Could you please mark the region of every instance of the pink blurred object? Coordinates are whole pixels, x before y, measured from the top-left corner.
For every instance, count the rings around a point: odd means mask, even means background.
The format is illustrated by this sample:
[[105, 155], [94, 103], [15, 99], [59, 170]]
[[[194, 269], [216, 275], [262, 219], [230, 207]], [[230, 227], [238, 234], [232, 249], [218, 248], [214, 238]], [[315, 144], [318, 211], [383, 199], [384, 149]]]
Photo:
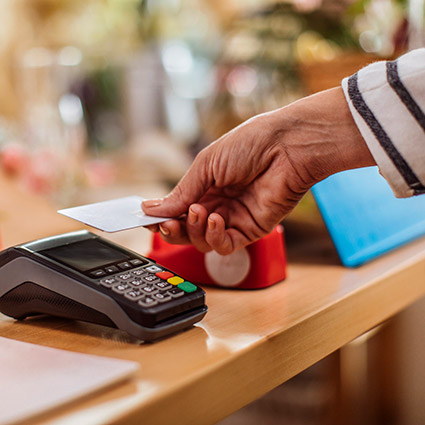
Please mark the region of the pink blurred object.
[[116, 170], [114, 165], [111, 161], [96, 159], [87, 162], [84, 169], [86, 178], [89, 186], [94, 187], [99, 187], [106, 186], [110, 184], [115, 180], [116, 176]]
[[2, 150], [0, 156], [0, 162], [3, 169], [7, 174], [16, 176], [22, 173], [28, 165], [29, 160], [29, 156], [27, 151], [20, 145], [16, 143], [12, 143], [5, 146]]
[[54, 154], [46, 150], [37, 153], [32, 156], [27, 168], [26, 169], [23, 178], [24, 182], [29, 189], [37, 193], [48, 194], [52, 193], [59, 184], [63, 171], [64, 166]]

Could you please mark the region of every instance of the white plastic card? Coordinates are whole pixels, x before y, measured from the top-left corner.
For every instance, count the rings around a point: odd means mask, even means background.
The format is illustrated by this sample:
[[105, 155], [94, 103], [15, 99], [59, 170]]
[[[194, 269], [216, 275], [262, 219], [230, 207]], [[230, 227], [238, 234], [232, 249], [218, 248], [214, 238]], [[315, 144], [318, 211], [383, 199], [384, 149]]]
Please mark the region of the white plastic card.
[[163, 222], [171, 218], [149, 216], [144, 213], [141, 208], [141, 204], [144, 198], [137, 196], [130, 196], [121, 198], [59, 210], [58, 213], [66, 216], [103, 231], [108, 232], [115, 232], [143, 226], [146, 226]]

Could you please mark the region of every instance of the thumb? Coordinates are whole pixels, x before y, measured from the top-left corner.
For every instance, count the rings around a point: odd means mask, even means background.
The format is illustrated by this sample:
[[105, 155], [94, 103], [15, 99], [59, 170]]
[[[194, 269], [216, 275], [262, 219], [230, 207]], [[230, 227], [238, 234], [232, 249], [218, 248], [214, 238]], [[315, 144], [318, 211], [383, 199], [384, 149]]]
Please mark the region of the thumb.
[[212, 168], [209, 159], [209, 155], [203, 155], [201, 151], [195, 159], [192, 165], [180, 181], [175, 187], [167, 196], [163, 198], [146, 200], [142, 202], [142, 209], [148, 215], [152, 215], [162, 217], [178, 217], [183, 214], [187, 213], [190, 205], [199, 201], [211, 185], [213, 181], [211, 169]]

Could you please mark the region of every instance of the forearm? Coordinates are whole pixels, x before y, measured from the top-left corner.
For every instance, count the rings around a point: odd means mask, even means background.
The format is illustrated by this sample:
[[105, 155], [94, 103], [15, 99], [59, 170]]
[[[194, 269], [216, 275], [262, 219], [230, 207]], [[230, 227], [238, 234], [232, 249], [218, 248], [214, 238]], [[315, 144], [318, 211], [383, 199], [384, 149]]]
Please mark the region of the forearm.
[[302, 99], [288, 106], [272, 112], [268, 118], [278, 138], [284, 144], [286, 152], [306, 185], [310, 186], [334, 173], [344, 170], [368, 166], [377, 165], [355, 123], [341, 88], [337, 87]]

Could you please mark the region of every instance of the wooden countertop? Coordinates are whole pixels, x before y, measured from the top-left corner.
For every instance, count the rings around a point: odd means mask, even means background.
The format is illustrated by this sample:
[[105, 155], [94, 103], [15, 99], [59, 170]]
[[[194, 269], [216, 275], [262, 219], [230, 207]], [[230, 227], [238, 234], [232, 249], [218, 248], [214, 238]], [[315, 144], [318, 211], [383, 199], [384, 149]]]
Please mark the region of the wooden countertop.
[[[341, 267], [326, 235], [314, 234], [289, 248], [288, 279], [265, 290], [243, 291], [206, 288], [209, 311], [204, 320], [189, 330], [154, 344], [141, 344], [119, 331], [93, 325], [54, 318], [39, 318], [18, 323], [0, 314], [0, 335], [18, 340], [74, 351], [132, 360], [141, 363], [140, 371], [133, 379], [34, 419], [32, 424], [150, 424], [212, 424], [264, 394], [376, 325], [384, 321], [425, 294], [425, 238], [421, 239], [355, 270]], [[0, 228], [4, 247], [34, 239], [81, 228], [79, 224], [59, 215], [49, 203], [26, 193], [14, 183], [0, 176]], [[144, 228], [122, 233], [116, 241], [142, 253], [147, 251], [150, 235]]]

